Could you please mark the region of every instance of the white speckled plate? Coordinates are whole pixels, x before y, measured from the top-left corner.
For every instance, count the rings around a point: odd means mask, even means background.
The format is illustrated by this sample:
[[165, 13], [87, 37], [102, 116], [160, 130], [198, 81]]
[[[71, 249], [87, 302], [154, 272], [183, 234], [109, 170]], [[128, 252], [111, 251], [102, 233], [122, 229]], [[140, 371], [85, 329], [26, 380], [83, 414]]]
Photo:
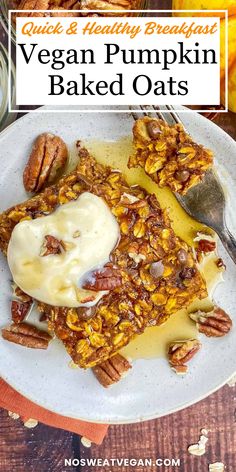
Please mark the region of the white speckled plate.
[[[47, 351], [39, 351], [29, 350], [7, 342], [0, 338], [0, 375], [21, 393], [41, 406], [60, 414], [91, 421], [113, 423], [130, 423], [162, 416], [185, 407], [198, 401], [224, 384], [236, 371], [236, 335], [235, 327], [227, 337], [218, 340], [204, 338], [204, 347], [192, 362], [190, 371], [185, 378], [180, 378], [169, 369], [165, 359], [157, 359], [136, 361], [132, 370], [125, 380], [107, 390], [100, 386], [90, 371], [68, 368], [69, 358], [61, 344], [55, 340]], [[130, 134], [133, 118], [128, 114], [85, 114], [65, 113], [28, 114], [13, 124], [0, 135], [0, 211], [26, 198], [22, 183], [22, 173], [33, 139], [41, 132], [50, 131], [60, 135], [69, 146], [79, 138], [115, 139]], [[230, 212], [230, 201], [236, 201], [236, 195], [233, 190], [236, 186], [236, 143], [217, 126], [197, 114], [185, 113], [182, 117], [186, 127], [197, 141], [206, 145], [214, 150], [220, 175], [228, 192]], [[226, 263], [225, 283], [218, 286], [214, 299], [230, 313], [236, 322], [236, 267], [220, 245], [220, 252]], [[5, 259], [1, 254], [0, 258], [1, 276], [0, 307], [0, 328], [10, 321], [9, 305], [10, 297], [10, 276]], [[236, 225], [231, 214], [231, 221]]]

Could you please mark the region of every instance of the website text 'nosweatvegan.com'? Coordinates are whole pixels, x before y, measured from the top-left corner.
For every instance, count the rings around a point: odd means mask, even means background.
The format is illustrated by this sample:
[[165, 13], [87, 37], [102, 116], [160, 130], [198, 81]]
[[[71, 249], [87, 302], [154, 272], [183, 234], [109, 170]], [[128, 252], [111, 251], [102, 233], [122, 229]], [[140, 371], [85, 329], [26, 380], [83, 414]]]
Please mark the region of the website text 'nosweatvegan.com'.
[[68, 458], [64, 460], [64, 465], [69, 467], [74, 466], [87, 467], [85, 466], [96, 467], [136, 467], [162, 467], [179, 468], [181, 465], [181, 460], [178, 458], [132, 458], [111, 458], [107, 459], [99, 458]]

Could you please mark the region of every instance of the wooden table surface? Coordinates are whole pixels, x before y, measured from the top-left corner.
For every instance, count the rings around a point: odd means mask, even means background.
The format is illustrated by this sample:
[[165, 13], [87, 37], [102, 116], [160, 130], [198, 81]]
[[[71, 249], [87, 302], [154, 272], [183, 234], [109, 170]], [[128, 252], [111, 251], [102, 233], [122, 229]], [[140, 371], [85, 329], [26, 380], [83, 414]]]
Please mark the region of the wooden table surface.
[[[226, 385], [217, 392], [193, 406], [163, 418], [132, 425], [121, 425], [111, 426], [102, 445], [98, 446], [94, 445], [90, 448], [83, 447], [79, 436], [66, 431], [57, 429], [40, 424], [33, 429], [26, 429], [20, 419], [14, 420], [8, 416], [8, 412], [0, 409], [0, 472], [55, 472], [76, 471], [91, 472], [132, 472], [152, 472], [156, 471], [167, 472], [177, 471], [184, 472], [207, 472], [209, 463], [219, 461], [224, 463], [226, 467], [226, 472], [235, 472], [236, 468], [236, 387], [230, 387]], [[159, 458], [180, 459], [181, 463], [180, 467], [148, 467], [138, 466], [134, 467], [110, 466], [106, 467], [77, 466], [65, 467], [64, 458], [96, 458], [107, 459], [114, 458], [155, 459]], [[201, 428], [207, 428], [209, 432], [209, 441], [207, 447], [206, 454], [200, 457], [191, 456], [187, 450], [188, 445], [198, 442]], [[236, 115], [229, 113], [218, 115], [215, 122], [236, 139]], [[152, 1], [152, 8], [170, 7], [170, 1]]]

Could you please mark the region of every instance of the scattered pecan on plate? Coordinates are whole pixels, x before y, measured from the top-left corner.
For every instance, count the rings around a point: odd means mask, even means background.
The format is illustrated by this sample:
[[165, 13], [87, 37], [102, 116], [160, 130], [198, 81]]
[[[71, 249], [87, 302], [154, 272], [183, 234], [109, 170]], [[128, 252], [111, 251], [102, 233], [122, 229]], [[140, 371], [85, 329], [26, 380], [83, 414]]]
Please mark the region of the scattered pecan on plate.
[[102, 385], [106, 388], [110, 386], [115, 383], [119, 382], [125, 375], [132, 366], [126, 358], [119, 354], [117, 354], [104, 362], [96, 366], [92, 369], [97, 379], [100, 383]]
[[212, 232], [206, 233], [208, 232], [197, 232], [197, 234], [193, 241], [195, 242], [195, 245], [196, 257], [199, 263], [201, 263], [204, 257], [209, 254], [212, 253], [216, 252], [217, 246], [214, 233]]
[[204, 334], [209, 337], [221, 337], [227, 334], [231, 330], [232, 326], [232, 321], [228, 314], [222, 309], [215, 305], [212, 310], [207, 312], [199, 310], [193, 313], [188, 314], [192, 320], [196, 322], [199, 332]]
[[201, 343], [196, 339], [191, 339], [193, 340], [177, 341], [174, 342], [169, 345], [168, 356], [170, 366], [174, 369], [177, 374], [183, 374], [187, 373], [188, 369], [187, 362], [192, 359], [195, 354], [199, 351], [201, 347]]
[[45, 331], [40, 330], [34, 326], [26, 323], [21, 323], [17, 324], [13, 324], [6, 327], [2, 329], [2, 336], [4, 339], [13, 343], [21, 345], [25, 347], [37, 349], [47, 349], [48, 345], [52, 338], [49, 334]]
[[59, 172], [62, 172], [67, 162], [68, 156], [68, 152], [67, 147], [63, 140], [59, 137], [49, 133], [44, 133], [37, 138], [34, 144], [27, 164], [23, 174], [23, 181], [26, 191], [33, 192], [39, 192], [46, 186], [54, 182]]
[[23, 321], [26, 317], [29, 312], [32, 305], [32, 302], [23, 302], [15, 300], [14, 299], [11, 303], [11, 309], [12, 321], [15, 323], [19, 323]]

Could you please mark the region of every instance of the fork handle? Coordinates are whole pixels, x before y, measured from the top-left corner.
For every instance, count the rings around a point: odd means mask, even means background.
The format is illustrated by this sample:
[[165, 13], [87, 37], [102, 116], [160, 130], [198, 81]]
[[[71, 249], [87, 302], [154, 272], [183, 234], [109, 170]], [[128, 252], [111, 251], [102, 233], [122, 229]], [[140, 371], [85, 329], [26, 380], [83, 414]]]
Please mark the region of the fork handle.
[[227, 227], [226, 225], [223, 230], [219, 233], [218, 234], [220, 238], [222, 243], [230, 256], [236, 265], [236, 240]]

